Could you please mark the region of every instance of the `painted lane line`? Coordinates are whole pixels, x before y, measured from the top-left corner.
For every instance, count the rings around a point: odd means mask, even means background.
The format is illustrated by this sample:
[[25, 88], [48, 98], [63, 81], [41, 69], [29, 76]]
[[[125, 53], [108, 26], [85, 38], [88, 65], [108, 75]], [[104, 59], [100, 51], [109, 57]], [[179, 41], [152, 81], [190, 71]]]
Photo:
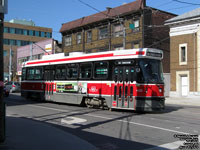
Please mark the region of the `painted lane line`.
[[76, 117], [67, 117], [63, 119], [61, 119], [61, 124], [70, 124], [68, 125], [75, 124], [81, 124], [85, 122], [87, 122], [87, 120], [85, 119], [80, 118]]
[[[183, 132], [169, 129], [155, 126], [145, 124], [134, 122], [132, 122], [124, 120], [115, 120], [117, 121], [126, 123], [135, 124], [135, 125], [147, 127], [157, 129], [166, 131], [175, 133], [184, 134], [191, 134], [189, 133]], [[85, 115], [93, 117], [105, 119], [110, 120], [112, 120], [116, 118], [112, 118], [100, 116], [88, 114], [85, 114]]]
[[[131, 122], [124, 120], [115, 120], [115, 121], [128, 123], [133, 124], [140, 126], [142, 126], [152, 128], [161, 130], [175, 133], [184, 134], [190, 134], [190, 133], [178, 131], [177, 130], [173, 130], [165, 128], [155, 126], [139, 123], [135, 122]], [[63, 112], [70, 112], [71, 114], [75, 112], [61, 109], [57, 109], [43, 106], [33, 105], [26, 105], [28, 106], [42, 108], [52, 110]], [[88, 114], [84, 114], [85, 116], [89, 116], [97, 118], [100, 118], [108, 120], [114, 120], [115, 118], [106, 117], [97, 115]]]

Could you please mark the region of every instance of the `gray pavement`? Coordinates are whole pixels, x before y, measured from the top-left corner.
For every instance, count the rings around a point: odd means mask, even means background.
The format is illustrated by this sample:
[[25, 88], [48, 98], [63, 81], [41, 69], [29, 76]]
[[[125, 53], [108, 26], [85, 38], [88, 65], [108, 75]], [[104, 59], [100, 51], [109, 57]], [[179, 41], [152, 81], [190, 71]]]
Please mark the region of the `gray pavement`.
[[5, 142], [0, 144], [0, 150], [66, 150], [92, 150], [96, 149], [94, 146], [83, 140], [77, 137], [58, 129], [50, 125], [28, 119], [16, 117], [7, 116], [6, 121], [7, 130], [6, 136], [6, 140]]
[[[6, 140], [5, 142], [0, 144], [0, 149], [3, 150], [47, 150], [45, 149], [52, 150], [80, 150], [78, 149], [85, 150], [91, 150], [98, 149], [86, 141], [83, 140], [75, 136], [65, 132], [50, 125], [40, 122], [25, 118], [22, 118], [14, 116], [7, 116], [6, 121], [7, 132], [6, 135]], [[195, 98], [167, 97], [166, 100], [166, 104], [177, 105], [199, 106], [200, 108], [200, 100], [199, 98]]]
[[166, 97], [166, 99], [165, 103], [168, 104], [172, 104], [173, 106], [173, 104], [177, 105], [181, 105], [194, 106], [200, 107], [200, 96], [198, 99], [197, 97], [195, 98], [179, 97]]

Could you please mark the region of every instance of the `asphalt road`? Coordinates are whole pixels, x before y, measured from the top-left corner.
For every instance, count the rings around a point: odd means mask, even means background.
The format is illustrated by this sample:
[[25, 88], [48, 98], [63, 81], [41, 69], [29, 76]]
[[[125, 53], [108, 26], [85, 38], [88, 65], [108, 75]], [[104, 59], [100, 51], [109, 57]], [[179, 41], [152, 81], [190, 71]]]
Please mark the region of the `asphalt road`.
[[91, 109], [74, 105], [70, 105], [47, 102], [43, 103], [36, 101], [22, 99], [19, 93], [11, 94], [11, 95], [7, 98], [5, 98], [7, 105], [7, 115], [10, 116], [21, 117], [46, 123], [79, 137], [87, 141], [95, 146], [99, 149], [106, 150], [128, 149], [141, 150], [141, 149], [148, 150], [176, 149], [180, 146], [184, 146], [184, 142], [190, 144], [193, 142], [186, 142], [186, 139], [181, 140], [179, 136], [186, 135], [191, 138], [191, 135], [200, 136], [200, 107], [175, 105], [167, 105], [165, 111], [157, 113], [137, 113], [133, 111], [128, 111], [116, 110], [112, 111], [97, 109]]

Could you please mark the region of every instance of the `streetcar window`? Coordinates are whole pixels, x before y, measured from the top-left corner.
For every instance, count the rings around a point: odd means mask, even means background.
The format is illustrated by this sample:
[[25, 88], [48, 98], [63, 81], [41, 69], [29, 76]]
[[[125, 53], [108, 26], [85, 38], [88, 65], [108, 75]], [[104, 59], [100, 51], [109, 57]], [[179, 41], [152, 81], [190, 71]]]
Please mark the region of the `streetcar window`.
[[95, 62], [94, 65], [94, 78], [100, 79], [104, 79], [108, 77], [108, 62], [104, 62], [102, 61], [100, 62]]
[[140, 72], [142, 79], [141, 77], [140, 81], [152, 83], [161, 83], [159, 82], [163, 83], [162, 67], [162, 65], [160, 61], [158, 60], [151, 60], [147, 59], [145, 60], [141, 60], [139, 61], [139, 65], [141, 69], [141, 72]]
[[70, 79], [74, 79], [78, 78], [78, 64], [70, 64], [69, 66], [68, 64], [67, 74], [67, 78]]
[[84, 63], [86, 64], [81, 64], [80, 67], [80, 74], [79, 75], [81, 79], [87, 79], [91, 78], [92, 72], [92, 64], [90, 63]]
[[26, 79], [26, 68], [22, 68], [22, 81]]
[[36, 68], [35, 71], [35, 75], [34, 79], [39, 80], [43, 79], [43, 69], [41, 68]]
[[30, 80], [34, 79], [34, 68], [28, 68], [27, 75], [27, 79]]
[[65, 79], [66, 73], [66, 66], [64, 65], [60, 65], [62, 66], [57, 66], [56, 69], [56, 73], [55, 78], [58, 79]]

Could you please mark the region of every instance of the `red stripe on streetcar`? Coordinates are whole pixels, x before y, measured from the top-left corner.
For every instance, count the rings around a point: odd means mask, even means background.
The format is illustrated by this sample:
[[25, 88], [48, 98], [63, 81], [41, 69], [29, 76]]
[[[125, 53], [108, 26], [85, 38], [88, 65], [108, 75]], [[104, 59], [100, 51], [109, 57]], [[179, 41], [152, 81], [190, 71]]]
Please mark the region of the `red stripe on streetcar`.
[[87, 59], [100, 58], [107, 57], [120, 56], [124, 56], [139, 55], [143, 55], [146, 53], [143, 51], [137, 51], [136, 54], [132, 54], [118, 55], [114, 55], [113, 53], [107, 54], [96, 55], [88, 56], [83, 56], [79, 57], [67, 58], [59, 59], [55, 60], [57, 59], [51, 60], [46, 60], [34, 62], [28, 62], [27, 65], [39, 64], [46, 63], [58, 62], [67, 61], [80, 60]]
[[85, 56], [78, 57], [72, 58], [68, 58], [60, 59], [54, 60], [56, 59], [52, 60], [39, 61], [35, 62], [28, 62], [27, 65], [39, 64], [46, 63], [56, 62], [67, 61], [79, 60], [86, 59], [98, 58], [107, 57], [112, 57], [113, 55], [113, 53], [109, 53], [111, 54], [103, 54], [99, 55]]

